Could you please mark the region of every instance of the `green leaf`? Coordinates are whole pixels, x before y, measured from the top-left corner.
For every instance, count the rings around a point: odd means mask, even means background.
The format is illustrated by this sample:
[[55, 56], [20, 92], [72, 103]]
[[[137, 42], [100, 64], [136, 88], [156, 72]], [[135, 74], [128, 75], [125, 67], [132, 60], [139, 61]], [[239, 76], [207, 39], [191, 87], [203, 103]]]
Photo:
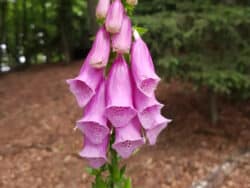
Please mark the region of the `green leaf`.
[[133, 29], [137, 30], [137, 31], [141, 36], [148, 32], [148, 29], [143, 27], [135, 26], [134, 25]]
[[97, 175], [96, 180], [96, 187], [99, 188], [107, 188], [107, 186], [103, 179], [102, 179], [100, 175]]
[[121, 168], [120, 173], [120, 177], [122, 178], [125, 173], [126, 169], [126, 165], [125, 165]]
[[125, 180], [125, 183], [124, 188], [132, 188], [132, 186], [131, 179], [129, 178]]
[[98, 174], [99, 172], [99, 171], [92, 168], [87, 167], [86, 170], [87, 173], [91, 175], [95, 175], [94, 176]]

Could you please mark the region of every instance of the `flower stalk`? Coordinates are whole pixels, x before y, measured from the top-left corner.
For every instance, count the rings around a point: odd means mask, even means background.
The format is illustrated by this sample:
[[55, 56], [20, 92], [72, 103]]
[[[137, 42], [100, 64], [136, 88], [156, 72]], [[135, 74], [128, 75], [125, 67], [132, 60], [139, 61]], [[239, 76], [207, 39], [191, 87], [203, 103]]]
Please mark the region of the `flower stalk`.
[[[90, 175], [94, 175], [95, 177], [95, 181], [92, 185], [92, 188], [132, 188], [131, 179], [126, 177], [125, 174], [126, 166], [119, 167], [120, 159], [120, 157], [119, 157], [117, 152], [113, 149], [112, 150], [112, 145], [115, 141], [115, 135], [116, 134], [112, 133], [109, 145], [109, 151], [110, 163], [104, 165], [98, 169], [94, 169], [88, 168], [87, 171], [88, 171]], [[105, 178], [107, 179], [103, 178], [105, 173], [106, 175], [108, 172], [108, 176]]]

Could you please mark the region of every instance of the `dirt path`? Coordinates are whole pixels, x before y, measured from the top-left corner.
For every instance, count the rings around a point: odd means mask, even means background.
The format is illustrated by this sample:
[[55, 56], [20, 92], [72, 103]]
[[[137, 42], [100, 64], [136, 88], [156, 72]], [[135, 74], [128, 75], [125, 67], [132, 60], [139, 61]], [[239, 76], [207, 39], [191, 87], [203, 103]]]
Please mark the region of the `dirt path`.
[[[75, 63], [70, 66], [62, 66], [58, 65], [34, 67], [23, 72], [16, 72], [0, 77], [0, 188], [7, 188], [89, 188], [92, 179], [85, 172], [86, 163], [76, 155], [82, 144], [80, 133], [73, 130], [75, 121], [81, 117], [82, 112], [77, 106], [74, 98], [69, 92], [64, 79], [75, 76], [81, 63]], [[206, 108], [207, 104], [206, 98], [191, 91], [189, 87], [185, 87], [176, 81], [168, 85], [162, 83], [157, 92], [160, 100], [166, 104], [163, 113], [174, 120], [172, 124], [161, 135], [157, 145], [153, 147], [146, 146], [134, 156], [124, 162], [128, 164], [128, 175], [132, 176], [135, 187], [140, 188], [151, 188], [155, 186], [159, 188], [189, 188], [192, 182], [207, 176], [217, 164], [221, 163], [233, 153], [241, 149], [250, 148], [250, 102], [239, 104], [231, 104], [221, 99], [220, 106], [221, 119], [217, 127], [211, 125], [206, 117], [207, 112]], [[239, 163], [238, 167], [229, 175], [223, 183], [223, 188], [250, 188], [250, 162], [249, 158]]]

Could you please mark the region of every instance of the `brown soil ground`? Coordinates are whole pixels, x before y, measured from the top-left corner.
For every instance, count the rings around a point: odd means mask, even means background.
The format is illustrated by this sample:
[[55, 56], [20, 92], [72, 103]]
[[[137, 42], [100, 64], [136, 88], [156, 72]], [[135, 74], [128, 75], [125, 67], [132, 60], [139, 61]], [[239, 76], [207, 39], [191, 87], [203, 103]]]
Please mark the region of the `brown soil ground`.
[[[33, 67], [21, 72], [14, 72], [0, 77], [0, 188], [90, 188], [90, 182], [94, 179], [85, 172], [86, 162], [77, 156], [82, 144], [81, 133], [73, 130], [75, 121], [81, 117], [82, 111], [78, 108], [74, 98], [69, 91], [64, 79], [76, 76], [81, 63], [74, 63], [69, 66], [53, 65], [46, 65]], [[220, 119], [218, 125], [214, 126], [210, 124], [207, 115], [208, 101], [205, 92], [198, 93], [193, 91], [189, 85], [174, 81], [169, 84], [161, 84], [157, 92], [158, 97], [166, 106], [163, 111], [164, 115], [174, 120], [161, 135], [156, 146], [152, 147], [145, 146], [135, 155], [125, 162], [128, 167], [127, 175], [132, 176], [134, 187], [139, 188], [189, 188], [194, 181], [204, 178], [218, 165], [239, 151], [250, 147], [250, 102], [230, 102], [225, 99], [219, 99], [220, 113]], [[250, 156], [244, 160], [240, 161], [236, 169], [223, 182], [222, 188], [250, 188]]]

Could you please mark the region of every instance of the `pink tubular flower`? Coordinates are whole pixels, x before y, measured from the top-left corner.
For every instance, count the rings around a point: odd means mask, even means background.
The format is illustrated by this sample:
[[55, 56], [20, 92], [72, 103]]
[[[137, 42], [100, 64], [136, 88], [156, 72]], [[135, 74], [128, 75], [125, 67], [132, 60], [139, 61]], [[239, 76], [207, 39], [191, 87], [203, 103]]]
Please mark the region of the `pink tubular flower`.
[[138, 116], [140, 121], [141, 122], [144, 129], [149, 129], [153, 127], [155, 125], [156, 117], [160, 115], [160, 111], [163, 106], [163, 105], [158, 102], [155, 97], [156, 96], [149, 97], [143, 94], [140, 90], [135, 87], [134, 88], [134, 100], [135, 106], [138, 112]]
[[99, 0], [96, 8], [96, 17], [100, 19], [101, 18], [105, 18], [107, 14], [110, 4], [110, 0]]
[[128, 158], [133, 152], [136, 149], [145, 143], [145, 141], [143, 137], [141, 136], [140, 123], [137, 117], [136, 117], [127, 124], [126, 126], [118, 128], [115, 129], [115, 142], [112, 146], [119, 154], [122, 158]]
[[73, 79], [69, 79], [66, 81], [69, 85], [70, 90], [75, 96], [79, 106], [82, 107], [84, 107], [91, 99], [94, 96], [95, 92], [96, 89], [100, 81], [100, 80], [104, 78], [104, 74], [102, 69], [98, 69], [98, 70], [94, 68], [90, 65], [90, 57], [92, 56], [92, 52], [90, 52], [85, 60], [80, 72], [78, 76], [77, 77]]
[[95, 144], [99, 144], [103, 142], [103, 140], [109, 133], [109, 129], [107, 125], [107, 120], [105, 116], [104, 118], [105, 104], [105, 84], [104, 80], [103, 80], [100, 85], [96, 93], [96, 94], [87, 105], [85, 109], [84, 117], [81, 120], [77, 121], [77, 126], [85, 135], [91, 142]]
[[132, 72], [135, 82], [137, 86], [144, 94], [148, 96], [152, 96], [160, 79], [155, 72], [155, 71], [152, 59], [149, 51], [147, 46], [144, 42], [140, 37], [137, 31], [135, 30], [134, 34], [135, 40], [132, 46], [131, 55], [131, 64]]
[[108, 12], [105, 24], [107, 31], [114, 34], [114, 33], [118, 33], [120, 31], [122, 24], [124, 12], [124, 8], [122, 4], [121, 0], [114, 0], [109, 9]]
[[98, 168], [105, 164], [107, 162], [107, 158], [106, 156], [108, 144], [109, 140], [108, 137], [105, 138], [101, 144], [94, 144], [90, 142], [86, 136], [84, 139], [84, 146], [83, 150], [79, 153], [81, 157], [86, 158], [88, 161], [90, 166], [94, 168]]
[[137, 5], [138, 1], [139, 0], [127, 0], [126, 2], [130, 5]]
[[155, 124], [155, 126], [153, 128], [149, 129], [146, 130], [146, 136], [148, 140], [150, 145], [154, 145], [156, 143], [157, 139], [157, 138], [161, 132], [163, 130], [167, 127], [168, 123], [172, 121], [165, 118], [162, 116], [158, 116], [158, 124]]
[[132, 37], [132, 31], [131, 22], [128, 16], [124, 16], [123, 23], [122, 21], [122, 26], [120, 32], [113, 35], [112, 38], [112, 43], [113, 51], [115, 51], [119, 53], [129, 53], [131, 45]]
[[105, 113], [107, 117], [110, 121], [114, 127], [121, 127], [126, 125], [136, 114], [136, 112], [133, 106], [132, 95], [131, 83], [129, 71], [128, 66], [124, 59], [122, 55], [118, 55], [113, 64], [109, 73], [107, 80], [106, 99], [107, 105]]
[[101, 68], [106, 66], [108, 62], [109, 58], [110, 50], [110, 37], [107, 31], [106, 31], [104, 27], [101, 27], [97, 33], [96, 36], [94, 43], [91, 50], [92, 51], [92, 55], [90, 58], [90, 63], [93, 67], [97, 68]]

